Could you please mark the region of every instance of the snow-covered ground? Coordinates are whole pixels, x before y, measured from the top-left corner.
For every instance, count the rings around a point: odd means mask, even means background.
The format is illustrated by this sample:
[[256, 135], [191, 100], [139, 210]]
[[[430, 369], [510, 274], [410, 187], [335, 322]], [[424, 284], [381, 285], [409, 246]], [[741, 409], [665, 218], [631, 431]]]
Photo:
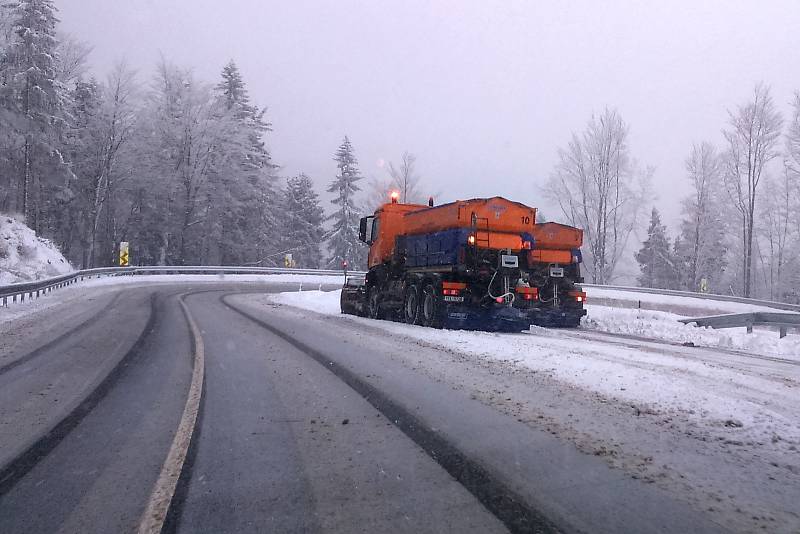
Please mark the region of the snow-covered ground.
[[[706, 360], [703, 346], [745, 350], [755, 355], [800, 355], [800, 338], [791, 335], [780, 342], [776, 333], [747, 334], [743, 332], [717, 331], [676, 323], [677, 315], [661, 312], [616, 309], [592, 306], [584, 326], [576, 331], [533, 328], [528, 333], [516, 335], [460, 331], [446, 331], [348, 316], [351, 320], [364, 323], [441, 348], [504, 361], [547, 373], [558, 380], [605, 396], [624, 399], [651, 410], [678, 411], [712, 427], [723, 425], [728, 421], [741, 422], [752, 440], [769, 440], [775, 434], [800, 445], [800, 400], [793, 382], [779, 386], [768, 376], [742, 374], [738, 361], [749, 356], [730, 355], [737, 365], [720, 365], [718, 357]], [[270, 296], [275, 302], [325, 314], [340, 315], [339, 301], [340, 291], [293, 291]], [[620, 332], [646, 338], [653, 342], [628, 338], [603, 339], [594, 333]], [[672, 343], [693, 342], [696, 347], [686, 347]], [[794, 413], [785, 409], [790, 405], [795, 407]], [[800, 368], [794, 377], [800, 379]]]
[[632, 336], [680, 344], [691, 344], [698, 347], [705, 347], [738, 350], [750, 353], [769, 356], [785, 356], [796, 357], [800, 362], [800, 336], [791, 331], [786, 338], [780, 339], [777, 332], [767, 329], [756, 329], [749, 335], [745, 328], [715, 329], [698, 327], [678, 322], [685, 317], [674, 313], [658, 311], [621, 308], [593, 305], [587, 305], [588, 316], [583, 319], [582, 327], [587, 330]]
[[[749, 335], [744, 328], [718, 330], [698, 327], [681, 323], [677, 320], [685, 317], [674, 313], [593, 305], [587, 305], [588, 315], [582, 322], [582, 330], [624, 335], [671, 343], [692, 345], [702, 347], [736, 350], [764, 356], [788, 356], [797, 358], [800, 362], [800, 336], [792, 332], [785, 339], [780, 339], [777, 332], [764, 329], [757, 329]], [[275, 301], [327, 314], [340, 314], [340, 291], [327, 292], [313, 291], [287, 292], [273, 297]], [[544, 335], [549, 332], [552, 336], [557, 332], [534, 328], [531, 333], [535, 335]], [[667, 301], [681, 298], [662, 296]], [[463, 332], [469, 336], [479, 334]]]
[[[800, 513], [793, 503], [800, 502], [800, 361], [800, 336], [792, 335], [780, 341], [776, 332], [744, 333], [744, 329], [714, 331], [681, 324], [674, 313], [592, 305], [582, 327], [574, 330], [532, 328], [528, 333], [512, 334], [440, 330], [342, 315], [339, 308], [340, 291], [296, 291], [258, 297], [258, 302], [273, 306], [277, 303], [299, 313], [312, 313], [336, 326], [349, 322], [360, 336], [373, 335], [405, 349], [411, 358], [419, 346], [441, 350], [439, 359], [415, 359], [414, 368], [427, 368], [453, 387], [474, 390], [474, 396], [504, 412], [574, 442], [583, 451], [604, 457], [609, 464], [672, 491], [704, 510], [717, 510], [740, 531], [796, 532], [791, 525], [800, 525]], [[472, 366], [487, 371], [481, 379]]]
[[60, 252], [55, 245], [47, 240], [37, 237], [31, 229], [21, 222], [10, 216], [0, 214], [0, 285], [33, 280], [55, 276], [73, 271], [72, 267]]

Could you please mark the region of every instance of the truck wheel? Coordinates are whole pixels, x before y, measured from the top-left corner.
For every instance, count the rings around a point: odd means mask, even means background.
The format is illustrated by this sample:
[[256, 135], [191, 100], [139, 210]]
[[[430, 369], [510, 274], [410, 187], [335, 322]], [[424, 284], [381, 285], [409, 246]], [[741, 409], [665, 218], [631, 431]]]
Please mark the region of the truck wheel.
[[368, 299], [367, 314], [369, 318], [376, 319], [383, 319], [383, 315], [380, 310], [380, 292], [376, 289], [372, 289], [369, 293]]
[[435, 288], [432, 284], [427, 284], [424, 289], [421, 308], [422, 324], [429, 327], [438, 328], [442, 328], [441, 305], [440, 298]]
[[420, 323], [420, 305], [419, 292], [418, 287], [414, 284], [410, 284], [406, 290], [403, 305], [403, 319], [407, 324], [416, 325]]

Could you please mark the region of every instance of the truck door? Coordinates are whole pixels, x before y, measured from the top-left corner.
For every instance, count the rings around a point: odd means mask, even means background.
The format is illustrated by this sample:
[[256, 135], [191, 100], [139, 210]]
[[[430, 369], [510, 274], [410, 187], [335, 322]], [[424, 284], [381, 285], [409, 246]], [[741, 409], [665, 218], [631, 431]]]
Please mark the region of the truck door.
[[368, 266], [371, 267], [374, 265], [381, 263], [382, 259], [381, 246], [382, 246], [380, 232], [380, 216], [373, 216], [369, 222], [368, 237], [368, 243], [370, 247], [368, 259]]

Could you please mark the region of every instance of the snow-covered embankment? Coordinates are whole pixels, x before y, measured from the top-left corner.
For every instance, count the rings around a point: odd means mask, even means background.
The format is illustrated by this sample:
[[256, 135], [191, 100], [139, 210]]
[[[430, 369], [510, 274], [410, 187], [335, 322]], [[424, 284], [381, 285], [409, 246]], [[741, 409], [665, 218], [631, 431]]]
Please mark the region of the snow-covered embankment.
[[36, 236], [33, 230], [12, 216], [0, 215], [0, 285], [36, 280], [71, 272], [73, 268], [54, 244], [47, 240]]

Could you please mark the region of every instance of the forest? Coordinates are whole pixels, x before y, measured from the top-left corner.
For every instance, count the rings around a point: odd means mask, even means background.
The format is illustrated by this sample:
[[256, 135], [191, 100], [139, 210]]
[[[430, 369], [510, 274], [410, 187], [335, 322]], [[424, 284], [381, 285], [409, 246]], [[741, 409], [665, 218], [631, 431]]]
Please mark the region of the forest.
[[[77, 269], [115, 264], [119, 242], [130, 241], [133, 263], [163, 265], [283, 265], [287, 253], [298, 267], [365, 268], [365, 248], [357, 239], [358, 218], [381, 203], [390, 189], [401, 191], [401, 201], [425, 201], [436, 183], [422, 183], [414, 154], [405, 151], [397, 164], [388, 164], [386, 178], [363, 180], [353, 144], [343, 131], [340, 146], [331, 147], [331, 176], [285, 176], [269, 147], [274, 132], [264, 102], [255, 102], [234, 59], [220, 67], [218, 80], [198, 80], [191, 69], [162, 57], [149, 72], [139, 72], [123, 62], [101, 77], [89, 69], [90, 44], [59, 32], [58, 10], [53, 0], [18, 0], [0, 3], [0, 212], [21, 218], [40, 235], [54, 242]], [[728, 104], [729, 122], [720, 125], [723, 143], [686, 141], [685, 175], [665, 178], [688, 185], [691, 193], [682, 200], [682, 216], [671, 237], [649, 187], [657, 169], [640, 164], [629, 149], [631, 128], [613, 105], [592, 116], [557, 152], [559, 161], [539, 191], [556, 206], [546, 216], [584, 229], [585, 281], [601, 284], [620, 282], [627, 267], [636, 266], [641, 286], [713, 292], [797, 302], [798, 298], [800, 235], [800, 93], [786, 107], [774, 101], [768, 84], [758, 83], [747, 101]], [[316, 191], [316, 183], [328, 183], [324, 191]]]

